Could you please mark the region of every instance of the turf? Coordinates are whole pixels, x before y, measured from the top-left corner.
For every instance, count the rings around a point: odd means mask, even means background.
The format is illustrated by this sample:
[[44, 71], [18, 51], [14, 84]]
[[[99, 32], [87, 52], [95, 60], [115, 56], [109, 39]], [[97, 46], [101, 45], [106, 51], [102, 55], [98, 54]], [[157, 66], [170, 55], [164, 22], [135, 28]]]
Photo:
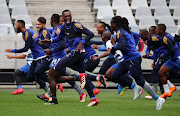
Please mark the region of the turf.
[[162, 110], [158, 111], [154, 110], [156, 105], [154, 100], [147, 100], [143, 97], [148, 94], [144, 92], [142, 96], [138, 99], [135, 101], [131, 100], [133, 99], [133, 92], [129, 90], [122, 96], [117, 95], [117, 90], [100, 90], [101, 92], [96, 96], [99, 100], [100, 104], [98, 106], [94, 107], [87, 107], [88, 104], [90, 100], [91, 99], [87, 98], [86, 102], [82, 103], [79, 102], [79, 95], [73, 90], [66, 90], [62, 93], [58, 92], [57, 97], [58, 95], [58, 100], [59, 104], [57, 105], [52, 105], [48, 106], [43, 104], [46, 103], [40, 100], [36, 97], [36, 94], [42, 94], [43, 92], [42, 90], [34, 91], [28, 90], [23, 93], [24, 94], [18, 95], [13, 95], [9, 94], [13, 91], [8, 90], [6, 91], [0, 91], [0, 115], [3, 116], [41, 116], [77, 116], [176, 116], [180, 115], [180, 102], [179, 91], [174, 92], [172, 97], [171, 98], [167, 98]]

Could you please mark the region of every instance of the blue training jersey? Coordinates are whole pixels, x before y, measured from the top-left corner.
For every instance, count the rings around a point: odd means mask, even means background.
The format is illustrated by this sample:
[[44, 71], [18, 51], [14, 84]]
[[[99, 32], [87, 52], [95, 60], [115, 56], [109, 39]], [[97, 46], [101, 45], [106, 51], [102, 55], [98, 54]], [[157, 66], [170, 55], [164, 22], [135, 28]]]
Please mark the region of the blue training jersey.
[[[66, 37], [66, 41], [70, 49], [71, 50], [75, 50], [80, 42], [82, 42], [85, 46], [85, 43], [89, 41], [94, 35], [93, 33], [86, 28], [81, 24], [77, 22], [72, 22], [70, 23], [72, 24], [68, 25], [65, 23], [61, 26], [60, 31], [61, 29], [60, 34], [56, 37], [51, 39], [52, 42], [54, 43], [58, 42], [65, 37]], [[83, 34], [87, 35], [85, 39], [82, 39], [82, 34]]]
[[23, 34], [25, 42], [25, 47], [21, 49], [13, 49], [12, 52], [19, 53], [28, 51], [28, 49], [30, 49], [32, 53], [34, 61], [35, 60], [36, 60], [46, 57], [45, 53], [41, 47], [37, 44], [35, 40], [33, 40], [32, 35], [33, 37], [34, 33], [31, 29], [26, 29], [24, 33]]
[[138, 51], [136, 47], [136, 44], [134, 36], [132, 32], [130, 33], [129, 33], [123, 29], [121, 28], [119, 28], [116, 32], [116, 38], [117, 44], [114, 45], [114, 47], [116, 50], [120, 50], [122, 53], [125, 61], [131, 60], [141, 56]]

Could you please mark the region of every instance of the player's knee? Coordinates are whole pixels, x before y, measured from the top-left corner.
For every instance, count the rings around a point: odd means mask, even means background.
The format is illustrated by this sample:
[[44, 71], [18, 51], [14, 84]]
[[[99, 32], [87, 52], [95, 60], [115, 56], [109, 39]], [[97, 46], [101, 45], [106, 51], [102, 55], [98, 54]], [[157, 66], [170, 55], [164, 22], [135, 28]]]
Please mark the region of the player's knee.
[[117, 83], [118, 82], [117, 79], [117, 75], [114, 73], [112, 73], [111, 77], [113, 82]]
[[160, 77], [164, 76], [165, 75], [163, 71], [161, 70], [159, 70], [158, 73]]

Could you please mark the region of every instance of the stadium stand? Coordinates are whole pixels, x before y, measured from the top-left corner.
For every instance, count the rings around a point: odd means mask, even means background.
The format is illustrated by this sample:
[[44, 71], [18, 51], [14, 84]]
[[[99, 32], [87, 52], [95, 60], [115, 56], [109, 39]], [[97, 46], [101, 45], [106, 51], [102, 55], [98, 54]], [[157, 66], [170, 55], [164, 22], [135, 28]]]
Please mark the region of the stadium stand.
[[26, 0], [9, 0], [9, 5], [8, 5], [10, 9], [12, 9], [16, 6], [22, 7], [20, 6], [26, 6], [25, 1]]
[[103, 0], [103, 3], [102, 0], [95, 0], [94, 3], [94, 7], [92, 8], [97, 9], [99, 9], [99, 7], [104, 6], [110, 6], [110, 1], [108, 0]]
[[128, 0], [113, 0], [112, 3], [112, 7], [115, 11], [116, 10], [120, 7], [129, 7], [129, 5]]
[[133, 9], [137, 9], [139, 7], [147, 7], [148, 6], [147, 1], [148, 0], [132, 0], [131, 5], [132, 10]]
[[119, 7], [117, 10], [116, 15], [118, 15], [124, 17], [128, 17], [133, 16], [131, 8], [128, 6], [126, 7]]
[[114, 16], [112, 7], [108, 6], [102, 6], [100, 7], [99, 8], [97, 14], [97, 19], [103, 19], [103, 17], [109, 16], [113, 17]]
[[176, 8], [176, 7], [180, 6], [180, 0], [170, 0], [169, 4], [169, 8], [172, 9]]
[[164, 6], [160, 7], [156, 7], [155, 9], [154, 16], [155, 19], [158, 19], [163, 16], [171, 16], [170, 12], [169, 7], [165, 6], [167, 7], [162, 7]]
[[139, 23], [139, 28], [141, 29], [145, 29], [146, 27], [146, 29], [153, 25], [155, 25], [155, 21], [153, 16], [143, 16], [145, 17], [141, 17]]
[[139, 20], [141, 17], [148, 16], [152, 16], [151, 9], [148, 7], [139, 7], [136, 9], [135, 18], [135, 19]]
[[152, 9], [154, 9], [158, 7], [166, 7], [167, 5], [166, 0], [151, 0], [150, 7]]
[[179, 6], [174, 8], [173, 18], [176, 20], [178, 20], [178, 19], [180, 16], [180, 4]]
[[0, 6], [7, 6], [7, 4], [6, 0], [0, 0]]
[[16, 6], [14, 6], [14, 8], [12, 10], [11, 18], [14, 19], [16, 19], [18, 16], [23, 15], [28, 15], [28, 11], [26, 6], [20, 6], [22, 7]]

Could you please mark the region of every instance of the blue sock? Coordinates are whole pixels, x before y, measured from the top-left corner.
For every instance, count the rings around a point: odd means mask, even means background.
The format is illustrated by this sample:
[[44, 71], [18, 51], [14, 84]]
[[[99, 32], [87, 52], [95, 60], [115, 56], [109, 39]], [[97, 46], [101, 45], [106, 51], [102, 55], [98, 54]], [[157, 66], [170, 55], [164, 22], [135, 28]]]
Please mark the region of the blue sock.
[[154, 96], [153, 97], [154, 100], [158, 99], [159, 96], [157, 94]]
[[95, 98], [97, 97], [92, 97], [91, 100]]
[[22, 89], [22, 85], [18, 85], [18, 89]]
[[94, 88], [93, 89], [93, 90], [97, 88], [96, 87]]
[[78, 78], [80, 78], [80, 74], [78, 74]]
[[135, 84], [133, 82], [130, 87], [132, 90], [135, 86]]

